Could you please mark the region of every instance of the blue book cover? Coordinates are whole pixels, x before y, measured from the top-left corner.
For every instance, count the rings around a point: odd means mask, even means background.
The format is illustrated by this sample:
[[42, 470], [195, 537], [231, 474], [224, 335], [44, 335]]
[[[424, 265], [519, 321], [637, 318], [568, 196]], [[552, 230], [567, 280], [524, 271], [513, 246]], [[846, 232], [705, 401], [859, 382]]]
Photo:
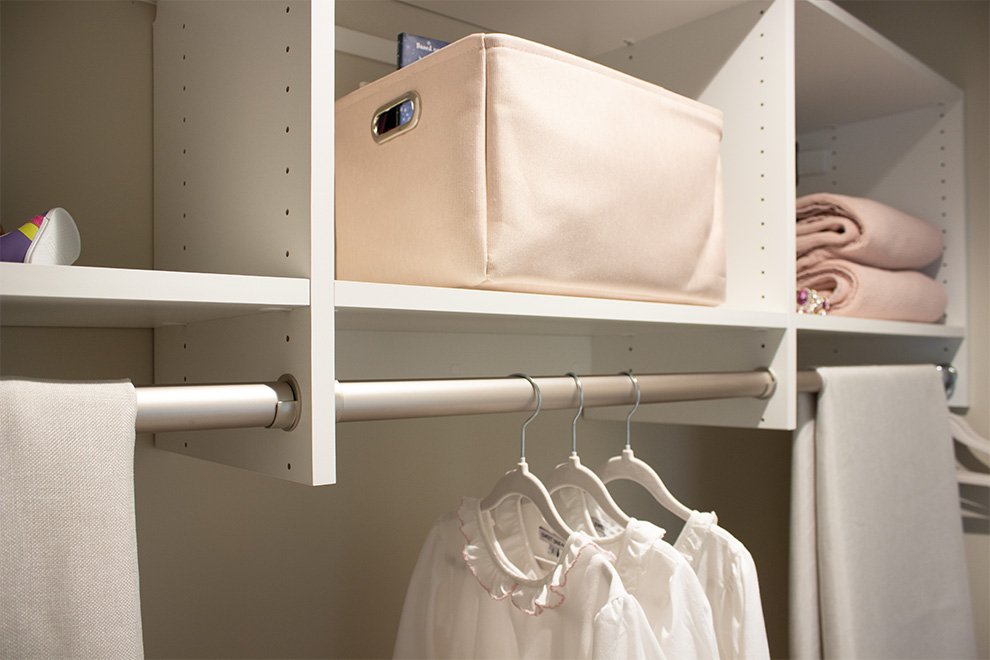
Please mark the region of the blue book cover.
[[398, 34], [397, 65], [399, 69], [426, 56], [447, 45], [449, 42], [404, 33]]

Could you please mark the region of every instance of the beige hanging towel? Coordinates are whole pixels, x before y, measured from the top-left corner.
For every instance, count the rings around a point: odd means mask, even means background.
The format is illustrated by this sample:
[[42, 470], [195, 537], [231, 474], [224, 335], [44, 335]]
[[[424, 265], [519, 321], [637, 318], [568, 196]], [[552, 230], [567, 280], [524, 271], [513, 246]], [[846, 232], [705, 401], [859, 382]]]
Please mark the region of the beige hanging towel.
[[813, 418], [807, 399], [800, 402], [801, 417], [793, 450], [791, 556], [791, 657], [849, 659], [976, 658], [975, 636], [948, 409], [941, 378], [931, 365], [831, 367], [817, 369], [824, 382]]
[[134, 501], [135, 389], [130, 382], [61, 382], [2, 378], [0, 382], [0, 658], [71, 658], [130, 659], [143, 657], [143, 649]]

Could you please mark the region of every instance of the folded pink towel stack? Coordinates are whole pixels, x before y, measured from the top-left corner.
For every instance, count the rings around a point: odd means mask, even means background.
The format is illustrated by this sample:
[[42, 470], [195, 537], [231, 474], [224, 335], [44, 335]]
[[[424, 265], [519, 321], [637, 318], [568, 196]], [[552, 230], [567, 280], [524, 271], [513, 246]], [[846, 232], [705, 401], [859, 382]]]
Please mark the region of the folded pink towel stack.
[[929, 222], [873, 200], [829, 193], [818, 193], [798, 198], [797, 204], [796, 246], [797, 262], [797, 287], [813, 289], [829, 301], [828, 313], [843, 316], [919, 322], [936, 322], [944, 315], [948, 297], [941, 286], [919, 270], [940, 257], [944, 244], [941, 230]]
[[843, 316], [904, 321], [931, 322], [939, 320], [945, 312], [947, 297], [945, 290], [936, 282], [921, 272], [910, 270], [895, 271], [872, 267], [841, 259], [831, 259], [820, 263], [798, 275], [797, 284], [799, 288], [806, 287], [817, 291], [828, 298], [830, 305], [829, 313]]
[[819, 193], [802, 197], [797, 200], [796, 245], [799, 271], [827, 259], [840, 258], [871, 266], [892, 270], [921, 269], [939, 257], [943, 248], [943, 237], [941, 231], [929, 221], [918, 218], [873, 200], [829, 193]]

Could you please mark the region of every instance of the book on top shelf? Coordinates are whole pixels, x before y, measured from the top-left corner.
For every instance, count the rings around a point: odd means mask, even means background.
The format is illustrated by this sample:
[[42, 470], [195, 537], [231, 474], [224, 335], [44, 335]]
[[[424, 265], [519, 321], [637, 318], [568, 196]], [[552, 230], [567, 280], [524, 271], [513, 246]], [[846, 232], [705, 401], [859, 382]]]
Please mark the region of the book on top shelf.
[[401, 68], [424, 57], [449, 44], [448, 42], [404, 33], [398, 34], [397, 51], [397, 67]]

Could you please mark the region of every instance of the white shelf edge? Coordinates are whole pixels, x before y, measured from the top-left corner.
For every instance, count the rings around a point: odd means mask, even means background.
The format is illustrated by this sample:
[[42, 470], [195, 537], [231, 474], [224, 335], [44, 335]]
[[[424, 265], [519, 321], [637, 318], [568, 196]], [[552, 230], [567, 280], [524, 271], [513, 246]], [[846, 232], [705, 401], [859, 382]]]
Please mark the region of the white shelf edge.
[[309, 279], [132, 269], [5, 263], [0, 265], [0, 301], [3, 307], [2, 324], [8, 326], [38, 325], [96, 327], [154, 327], [268, 311], [287, 310], [310, 306]]
[[965, 337], [966, 329], [962, 326], [880, 320], [844, 317], [794, 314], [794, 325], [797, 330], [827, 333], [844, 333], [864, 335], [870, 334], [875, 335], [904, 336], [961, 339]]
[[348, 327], [346, 316], [365, 313], [395, 315], [397, 329], [401, 329], [402, 322], [399, 318], [409, 314], [441, 314], [448, 321], [451, 314], [474, 318], [483, 317], [563, 321], [582, 321], [594, 323], [620, 323], [679, 324], [713, 326], [786, 328], [787, 314], [781, 313], [687, 305], [482, 290], [445, 288], [347, 281], [335, 281], [335, 306], [339, 317], [344, 314], [343, 327]]

